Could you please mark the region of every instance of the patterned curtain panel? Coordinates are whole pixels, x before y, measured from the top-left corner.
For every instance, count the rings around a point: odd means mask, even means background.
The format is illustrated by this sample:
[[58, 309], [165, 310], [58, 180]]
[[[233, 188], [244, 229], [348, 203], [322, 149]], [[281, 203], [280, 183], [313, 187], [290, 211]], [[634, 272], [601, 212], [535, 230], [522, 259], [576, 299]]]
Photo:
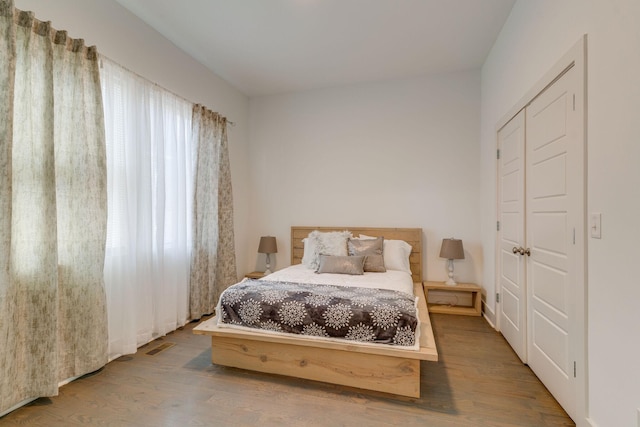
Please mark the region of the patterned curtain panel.
[[227, 138], [227, 123], [226, 119], [200, 105], [195, 105], [193, 109], [192, 127], [194, 140], [197, 145], [197, 157], [193, 212], [193, 246], [191, 258], [190, 293], [190, 315], [193, 320], [213, 312], [222, 291], [237, 281], [233, 225], [233, 207], [232, 190]]
[[0, 115], [0, 277], [0, 413], [26, 399], [57, 394], [59, 381], [96, 370], [105, 364], [107, 359], [107, 331], [103, 269], [106, 232], [106, 172], [103, 117], [97, 60], [95, 48], [86, 48], [82, 41], [68, 38], [65, 32], [52, 29], [48, 23], [38, 21], [32, 14], [14, 9], [13, 1], [0, 0]]

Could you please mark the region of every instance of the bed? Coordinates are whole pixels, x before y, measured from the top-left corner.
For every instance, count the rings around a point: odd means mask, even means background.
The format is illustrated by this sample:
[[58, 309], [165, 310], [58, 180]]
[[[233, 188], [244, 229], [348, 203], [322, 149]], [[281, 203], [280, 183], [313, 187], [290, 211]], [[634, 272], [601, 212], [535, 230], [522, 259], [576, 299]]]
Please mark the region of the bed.
[[386, 239], [402, 240], [412, 245], [409, 260], [414, 294], [417, 298], [419, 325], [416, 349], [397, 348], [389, 345], [374, 345], [352, 341], [319, 340], [302, 335], [266, 334], [258, 331], [220, 327], [216, 316], [201, 323], [194, 329], [194, 334], [211, 335], [212, 349], [212, 363], [219, 365], [313, 380], [410, 397], [420, 397], [420, 361], [438, 361], [438, 355], [430, 322], [422, 284], [422, 230], [418, 228], [311, 227], [291, 227], [291, 266], [302, 263], [304, 248], [303, 239], [316, 229], [322, 232], [348, 230], [355, 236], [364, 235], [375, 237], [382, 236]]

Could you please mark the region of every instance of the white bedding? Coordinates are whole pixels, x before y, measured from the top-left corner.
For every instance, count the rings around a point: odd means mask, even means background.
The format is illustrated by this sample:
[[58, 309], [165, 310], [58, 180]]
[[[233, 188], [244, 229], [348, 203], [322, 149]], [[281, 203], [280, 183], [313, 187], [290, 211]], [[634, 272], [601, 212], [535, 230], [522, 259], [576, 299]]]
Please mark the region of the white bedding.
[[357, 275], [335, 274], [327, 273], [319, 274], [302, 264], [298, 264], [282, 269], [264, 277], [262, 280], [268, 280], [330, 285], [386, 289], [400, 291], [408, 294], [413, 295], [413, 283], [412, 276], [406, 272], [395, 270], [389, 270], [383, 273], [372, 273], [366, 272], [362, 275]]

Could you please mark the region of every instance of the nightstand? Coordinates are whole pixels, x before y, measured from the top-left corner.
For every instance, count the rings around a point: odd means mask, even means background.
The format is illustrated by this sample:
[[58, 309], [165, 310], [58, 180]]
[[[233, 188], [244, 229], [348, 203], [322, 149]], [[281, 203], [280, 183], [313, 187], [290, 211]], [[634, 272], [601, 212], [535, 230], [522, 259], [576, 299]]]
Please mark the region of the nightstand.
[[265, 276], [264, 272], [256, 271], [255, 271], [245, 275], [246, 278], [257, 279], [259, 279]]
[[[454, 286], [445, 285], [444, 282], [425, 281], [423, 284], [425, 295], [428, 307], [430, 313], [438, 313], [453, 314], [475, 316], [481, 316], [481, 287], [477, 285], [468, 283], [459, 283]], [[428, 294], [430, 290], [433, 290], [449, 292], [466, 292], [471, 293], [472, 301], [472, 306], [460, 306], [428, 303]]]

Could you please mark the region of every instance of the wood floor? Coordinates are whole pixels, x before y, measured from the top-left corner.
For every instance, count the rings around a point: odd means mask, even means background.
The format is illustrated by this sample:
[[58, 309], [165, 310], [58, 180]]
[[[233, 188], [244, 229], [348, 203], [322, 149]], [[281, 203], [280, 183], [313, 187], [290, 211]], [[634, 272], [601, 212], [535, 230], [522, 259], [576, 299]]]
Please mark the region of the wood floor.
[[[136, 355], [123, 357], [107, 365], [103, 370], [75, 381], [61, 388], [59, 396], [40, 399], [1, 418], [0, 425], [57, 426], [93, 425], [98, 426], [378, 426], [388, 425], [419, 426], [569, 426], [575, 425], [528, 368], [521, 364], [504, 339], [481, 318], [432, 313], [432, 321], [440, 356], [440, 362], [423, 362], [421, 399], [404, 398], [313, 382], [214, 366], [210, 362], [210, 337], [191, 334], [193, 324], [142, 347]], [[176, 344], [152, 355], [145, 354], [163, 344]]]

